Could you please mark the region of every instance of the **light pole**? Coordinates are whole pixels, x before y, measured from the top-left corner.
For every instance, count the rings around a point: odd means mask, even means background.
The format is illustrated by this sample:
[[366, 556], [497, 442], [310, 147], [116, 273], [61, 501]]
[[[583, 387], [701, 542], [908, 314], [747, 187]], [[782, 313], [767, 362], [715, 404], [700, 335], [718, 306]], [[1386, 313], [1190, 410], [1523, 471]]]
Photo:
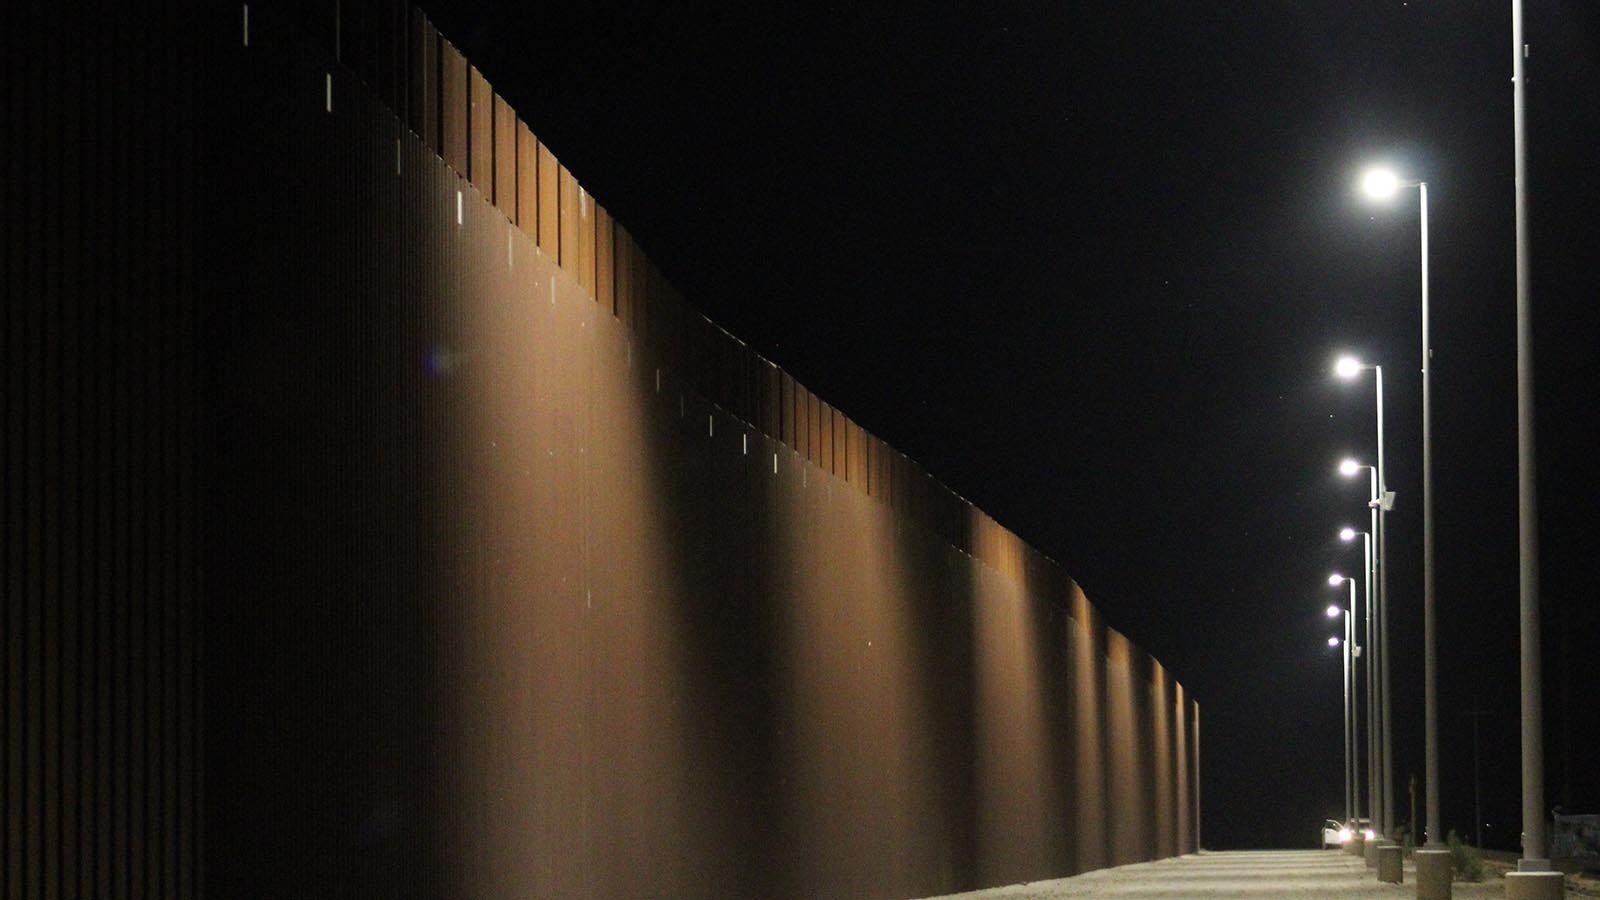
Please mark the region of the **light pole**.
[[[1348, 645], [1349, 631], [1348, 614], [1337, 605], [1330, 605], [1327, 609], [1328, 618], [1338, 618], [1341, 614], [1345, 615], [1345, 636], [1346, 646], [1341, 654], [1342, 670], [1344, 757], [1344, 820], [1347, 828], [1354, 829], [1356, 812], [1352, 802], [1353, 784], [1351, 758], [1351, 684], [1350, 673], [1351, 667]], [[1336, 645], [1336, 639], [1330, 638], [1330, 647]]]
[[1336, 604], [1327, 607], [1327, 613], [1330, 618], [1343, 617], [1344, 631], [1343, 675], [1344, 709], [1345, 793], [1346, 819], [1352, 830], [1358, 829], [1357, 774], [1356, 731], [1355, 725], [1356, 715], [1353, 694], [1353, 656], [1360, 652], [1354, 640], [1354, 613], [1356, 601], [1355, 580], [1338, 574], [1332, 574], [1329, 579], [1330, 585], [1336, 586], [1348, 582], [1350, 589], [1349, 605], [1342, 609]]
[[1373, 763], [1377, 786], [1373, 806], [1375, 825], [1381, 837], [1387, 841], [1395, 840], [1392, 753], [1392, 708], [1390, 695], [1389, 602], [1387, 591], [1388, 559], [1386, 548], [1387, 526], [1385, 514], [1393, 508], [1394, 494], [1388, 490], [1385, 475], [1383, 366], [1364, 363], [1351, 356], [1339, 358], [1334, 370], [1339, 377], [1350, 380], [1369, 368], [1374, 374], [1376, 410], [1376, 465], [1368, 467], [1346, 459], [1339, 470], [1349, 478], [1364, 468], [1370, 469], [1372, 483], [1369, 504], [1374, 547], [1374, 561], [1375, 595], [1376, 640], [1371, 644], [1375, 657], [1372, 668], [1377, 717], [1373, 731], [1376, 747]]
[[1522, 804], [1523, 844], [1516, 878], [1507, 879], [1508, 894], [1513, 897], [1562, 896], [1564, 882], [1549, 861], [1544, 801], [1539, 590], [1538, 529], [1536, 506], [1534, 367], [1531, 314], [1531, 283], [1528, 247], [1528, 208], [1526, 192], [1525, 62], [1529, 51], [1524, 41], [1522, 0], [1512, 0], [1515, 264], [1516, 301], [1515, 308], [1518, 451], [1519, 618]]
[[[1350, 630], [1348, 613], [1336, 605], [1330, 605], [1327, 610], [1328, 618], [1338, 618], [1341, 614], [1345, 616], [1345, 646], [1341, 654], [1342, 668], [1344, 755], [1344, 820], [1346, 828], [1352, 831], [1356, 828], [1356, 810], [1353, 804], [1353, 785], [1351, 751], [1352, 746], [1351, 731], [1351, 666], [1348, 642]], [[1329, 646], [1338, 646], [1339, 638], [1330, 637]]]
[[[1367, 727], [1366, 736], [1368, 805], [1371, 828], [1381, 834], [1382, 824], [1379, 807], [1378, 701], [1375, 688], [1377, 680], [1374, 655], [1376, 626], [1374, 612], [1377, 578], [1371, 531], [1361, 531], [1351, 527], [1343, 527], [1339, 533], [1342, 541], [1350, 542], [1358, 535], [1363, 538], [1364, 563], [1363, 567], [1365, 606], [1364, 626], [1365, 692], [1367, 707]], [[1346, 460], [1354, 467], [1352, 474], [1362, 468], [1370, 469], [1373, 495], [1376, 495], [1376, 467], [1359, 465], [1352, 460]], [[1374, 507], [1370, 511], [1375, 527], [1378, 510]], [[1355, 719], [1359, 726], [1359, 713]]]
[[1418, 896], [1450, 897], [1450, 862], [1439, 835], [1439, 780], [1437, 714], [1437, 661], [1432, 482], [1429, 272], [1427, 183], [1423, 181], [1403, 181], [1393, 172], [1386, 169], [1372, 169], [1363, 177], [1362, 188], [1370, 197], [1381, 200], [1392, 196], [1402, 187], [1417, 187], [1419, 192], [1422, 382], [1422, 455], [1424, 682], [1425, 842], [1417, 858]]
[[1507, 873], [1507, 894], [1513, 900], [1525, 898], [1561, 898], [1564, 893], [1564, 877], [1550, 865], [1544, 804], [1538, 539], [1536, 504], [1534, 370], [1531, 312], [1531, 285], [1528, 243], [1528, 207], [1526, 189], [1525, 64], [1529, 48], [1524, 41], [1522, 0], [1512, 0], [1514, 190], [1516, 301], [1518, 472], [1520, 709], [1523, 843], [1516, 873]]

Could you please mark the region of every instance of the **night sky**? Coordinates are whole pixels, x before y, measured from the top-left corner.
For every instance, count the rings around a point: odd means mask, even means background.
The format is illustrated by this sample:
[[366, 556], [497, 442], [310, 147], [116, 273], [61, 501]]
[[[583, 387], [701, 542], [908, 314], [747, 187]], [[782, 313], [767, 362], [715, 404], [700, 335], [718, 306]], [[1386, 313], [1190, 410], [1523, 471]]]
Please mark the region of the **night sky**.
[[[1510, 3], [1318, 0], [1242, 3], [934, 4], [744, 5], [718, 10], [640, 3], [424, 3], [424, 8], [601, 203], [628, 228], [692, 304], [1064, 566], [1117, 628], [1161, 659], [1201, 702], [1204, 836], [1207, 847], [1306, 845], [1342, 807], [1340, 656], [1327, 646], [1330, 570], [1360, 571], [1360, 550], [1336, 539], [1339, 525], [1365, 526], [1366, 478], [1340, 479], [1336, 461], [1375, 452], [1371, 379], [1348, 385], [1329, 375], [1335, 355], [1349, 349], [1386, 367], [1389, 486], [1399, 494], [1389, 540], [1398, 813], [1407, 817], [1406, 777], [1422, 777], [1421, 452], [1419, 269], [1416, 191], [1374, 206], [1354, 189], [1364, 163], [1383, 159], [1430, 188], [1443, 825], [1472, 833], [1472, 709], [1482, 710], [1484, 843], [1513, 850], [1518, 832], [1516, 483]], [[1529, 120], [1550, 803], [1600, 813], [1600, 774], [1586, 736], [1600, 727], [1595, 698], [1600, 491], [1589, 436], [1600, 357], [1600, 278], [1592, 267], [1600, 196], [1600, 5], [1586, 0], [1528, 0]]]

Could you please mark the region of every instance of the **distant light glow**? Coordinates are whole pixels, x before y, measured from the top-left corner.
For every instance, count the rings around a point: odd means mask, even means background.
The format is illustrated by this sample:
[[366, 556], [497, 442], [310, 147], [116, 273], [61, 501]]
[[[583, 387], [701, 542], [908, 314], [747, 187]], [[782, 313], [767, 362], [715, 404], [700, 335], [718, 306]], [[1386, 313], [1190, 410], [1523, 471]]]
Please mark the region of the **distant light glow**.
[[1332, 604], [1327, 607], [1326, 614], [1329, 618], [1337, 618], [1341, 612], [1341, 607]]
[[1386, 199], [1393, 196], [1398, 190], [1400, 186], [1400, 181], [1397, 175], [1391, 170], [1380, 168], [1367, 171], [1362, 179], [1361, 186], [1362, 191], [1370, 197], [1376, 199]]
[[1352, 527], [1346, 526], [1340, 530], [1339, 534], [1340, 540], [1347, 542], [1351, 541], [1357, 536], [1358, 532]]
[[1345, 577], [1341, 574], [1336, 573], [1329, 576], [1328, 583], [1332, 586], [1337, 586], [1341, 584], [1345, 581]]
[[1369, 841], [1374, 840], [1376, 836], [1374, 830], [1370, 828], [1364, 830], [1364, 839]]
[[1332, 636], [1334, 637], [1329, 637], [1328, 642], [1328, 647], [1338, 647], [1342, 641], [1336, 636]]
[[1338, 359], [1334, 368], [1335, 374], [1342, 379], [1352, 379], [1360, 373], [1363, 364], [1353, 356], [1343, 356]]
[[1339, 464], [1339, 473], [1347, 477], [1356, 475], [1362, 467], [1355, 459], [1345, 459]]

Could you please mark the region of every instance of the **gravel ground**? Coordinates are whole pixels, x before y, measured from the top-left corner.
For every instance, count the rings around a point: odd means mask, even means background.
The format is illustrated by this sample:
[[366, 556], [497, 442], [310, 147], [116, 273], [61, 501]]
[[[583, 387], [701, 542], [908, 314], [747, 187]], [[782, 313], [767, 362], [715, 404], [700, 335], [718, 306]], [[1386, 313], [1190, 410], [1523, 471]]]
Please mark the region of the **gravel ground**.
[[[1031, 900], [1083, 897], [1157, 898], [1218, 897], [1263, 898], [1307, 897], [1330, 898], [1384, 898], [1415, 897], [1414, 868], [1406, 861], [1403, 885], [1380, 884], [1361, 860], [1336, 850], [1202, 852], [1184, 857], [1101, 870], [1068, 878], [1007, 886], [949, 896], [945, 898], [1001, 898]], [[1479, 883], [1456, 882], [1452, 890], [1453, 898], [1505, 897], [1504, 882], [1498, 877]]]

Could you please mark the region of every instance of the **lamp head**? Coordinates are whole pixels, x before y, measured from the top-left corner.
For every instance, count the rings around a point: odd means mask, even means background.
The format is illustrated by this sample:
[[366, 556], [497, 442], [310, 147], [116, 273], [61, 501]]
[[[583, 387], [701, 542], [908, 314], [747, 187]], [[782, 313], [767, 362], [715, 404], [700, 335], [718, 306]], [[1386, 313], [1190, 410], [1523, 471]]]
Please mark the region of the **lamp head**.
[[1374, 199], [1383, 200], [1392, 197], [1398, 190], [1401, 185], [1400, 179], [1393, 171], [1385, 168], [1375, 168], [1367, 171], [1363, 176], [1361, 182], [1361, 190], [1368, 196]]
[[1342, 541], [1348, 542], [1353, 540], [1358, 533], [1354, 528], [1347, 526], [1340, 530], [1339, 536]]
[[1336, 573], [1330, 575], [1328, 581], [1329, 585], [1336, 586], [1343, 584], [1346, 579], [1343, 575]]
[[1354, 459], [1348, 458], [1340, 462], [1338, 471], [1343, 475], [1347, 477], [1353, 477], [1360, 471], [1361, 465]]
[[1361, 361], [1354, 357], [1349, 355], [1340, 357], [1336, 362], [1334, 369], [1336, 376], [1347, 380], [1355, 378], [1360, 372], [1363, 367]]
[[1340, 638], [1336, 636], [1330, 636], [1328, 639], [1328, 647], [1338, 647], [1341, 642]]
[[1342, 610], [1338, 605], [1330, 604], [1325, 611], [1328, 618], [1337, 618], [1340, 614]]

